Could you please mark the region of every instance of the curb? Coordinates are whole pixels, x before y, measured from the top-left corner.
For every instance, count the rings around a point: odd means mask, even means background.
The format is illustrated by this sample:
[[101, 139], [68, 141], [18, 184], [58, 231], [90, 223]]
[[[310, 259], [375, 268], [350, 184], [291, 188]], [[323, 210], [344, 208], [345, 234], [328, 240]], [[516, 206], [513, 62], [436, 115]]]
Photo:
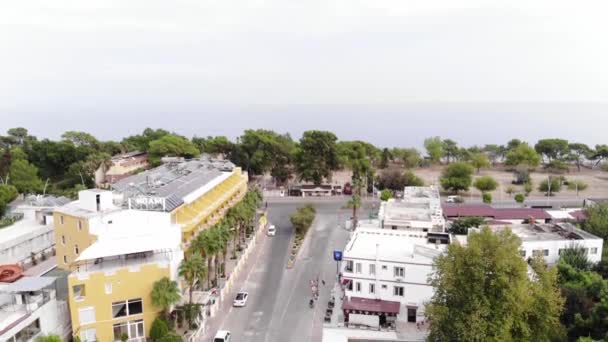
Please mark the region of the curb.
[[[289, 259], [286, 268], [288, 269], [292, 269], [295, 265], [296, 262], [299, 258], [301, 251], [304, 247], [304, 245], [309, 243], [310, 240], [309, 235], [310, 237], [310, 232], [314, 226], [317, 222], [317, 218], [315, 214], [315, 218], [312, 223], [304, 238], [303, 237], [302, 242], [296, 253], [292, 260], [290, 254]], [[290, 252], [292, 248], [295, 241], [296, 236], [294, 230], [294, 233], [291, 238], [290, 245]]]

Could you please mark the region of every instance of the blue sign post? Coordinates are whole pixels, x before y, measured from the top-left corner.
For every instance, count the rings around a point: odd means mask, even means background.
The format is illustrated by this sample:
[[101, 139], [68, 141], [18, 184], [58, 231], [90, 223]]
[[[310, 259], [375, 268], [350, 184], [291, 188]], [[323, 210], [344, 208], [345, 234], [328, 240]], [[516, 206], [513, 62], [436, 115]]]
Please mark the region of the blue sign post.
[[333, 257], [336, 262], [336, 275], [338, 279], [338, 281], [340, 281], [339, 272], [339, 262], [342, 261], [343, 252], [340, 250], [334, 250], [333, 253]]

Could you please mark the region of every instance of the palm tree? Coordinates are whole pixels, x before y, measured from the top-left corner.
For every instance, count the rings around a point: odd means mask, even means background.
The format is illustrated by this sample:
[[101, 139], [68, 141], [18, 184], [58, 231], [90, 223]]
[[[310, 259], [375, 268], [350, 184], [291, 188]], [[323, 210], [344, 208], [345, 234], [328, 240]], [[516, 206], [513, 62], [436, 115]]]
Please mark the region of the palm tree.
[[179, 275], [183, 277], [188, 282], [189, 286], [189, 303], [192, 304], [193, 289], [195, 284], [197, 280], [205, 277], [207, 273], [207, 269], [204, 264], [202, 257], [198, 254], [194, 253], [186, 259], [181, 262], [179, 269]]
[[153, 305], [159, 307], [162, 311], [163, 317], [167, 317], [168, 310], [171, 306], [179, 301], [181, 297], [180, 291], [177, 282], [171, 280], [167, 277], [164, 277], [154, 283], [153, 288], [151, 294], [151, 298]]
[[219, 243], [220, 249], [222, 253], [221, 272], [221, 277], [225, 277], [226, 260], [228, 249], [229, 243], [231, 236], [230, 226], [226, 221], [222, 221], [220, 225], [218, 225], [217, 230], [218, 235], [219, 239]]
[[352, 195], [351, 199], [347, 202], [347, 207], [353, 209], [353, 227], [351, 228], [355, 229], [357, 225], [358, 220], [357, 213], [357, 209], [361, 207], [361, 184], [358, 180], [354, 180], [353, 183], [355, 190], [355, 191]]
[[[206, 262], [208, 263], [207, 267], [210, 274], [211, 266], [212, 262], [216, 261], [217, 255], [220, 250], [217, 239], [217, 237], [214, 231], [215, 225], [205, 232], [206, 239], [205, 240], [205, 249], [208, 257]], [[216, 276], [214, 279], [215, 285], [217, 285], [217, 269], [214, 269], [214, 273]], [[210, 278], [208, 275], [208, 279]]]
[[208, 249], [209, 243], [208, 238], [209, 240], [208, 231], [209, 230], [205, 230], [200, 233], [194, 240], [191, 245], [192, 252], [199, 253], [203, 260], [206, 265], [207, 263], [207, 271], [206, 275], [207, 285], [208, 289], [210, 286], [210, 279], [211, 259], [211, 254]]

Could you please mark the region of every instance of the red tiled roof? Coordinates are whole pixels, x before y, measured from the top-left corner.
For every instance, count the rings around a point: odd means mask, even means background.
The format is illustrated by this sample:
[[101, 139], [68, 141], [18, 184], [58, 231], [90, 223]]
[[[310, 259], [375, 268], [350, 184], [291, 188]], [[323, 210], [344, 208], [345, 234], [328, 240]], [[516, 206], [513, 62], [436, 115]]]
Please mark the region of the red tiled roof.
[[377, 313], [398, 314], [400, 311], [400, 304], [399, 302], [380, 300], [369, 299], [357, 297], [351, 297], [350, 300], [345, 300], [342, 305], [342, 310], [351, 310], [372, 312]]
[[531, 217], [535, 219], [551, 219], [551, 217], [545, 210], [534, 208], [500, 208], [494, 209], [495, 213], [494, 218], [498, 220], [508, 220], [527, 219]]
[[442, 207], [445, 218], [466, 217], [470, 217], [474, 216], [490, 218], [497, 220], [509, 220], [528, 219], [532, 217], [536, 219], [550, 219], [551, 217], [545, 210], [534, 208], [494, 208], [490, 205], [466, 204], [462, 205], [445, 205]]
[[443, 213], [446, 218], [451, 217], [468, 217], [472, 216], [485, 217], [494, 217], [494, 208], [488, 205], [483, 204], [479, 205], [473, 204], [460, 204], [458, 205], [442, 205]]

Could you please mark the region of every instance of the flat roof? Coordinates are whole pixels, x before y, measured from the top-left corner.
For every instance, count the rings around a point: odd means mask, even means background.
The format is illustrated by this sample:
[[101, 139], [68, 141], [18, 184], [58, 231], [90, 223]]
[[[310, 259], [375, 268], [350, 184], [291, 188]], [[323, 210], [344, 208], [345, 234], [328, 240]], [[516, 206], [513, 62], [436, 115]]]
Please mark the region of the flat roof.
[[[442, 253], [446, 249], [447, 244], [437, 244], [429, 242], [429, 238], [426, 233], [420, 233], [404, 231], [373, 228], [365, 228], [359, 227], [352, 235], [344, 250], [344, 258], [374, 259], [389, 260], [397, 262], [427, 263], [430, 264], [434, 258]], [[448, 238], [447, 234], [444, 235]]]
[[203, 158], [179, 162], [170, 162], [149, 170], [125, 178], [112, 185], [113, 189], [124, 194], [126, 198], [141, 196], [146, 196], [164, 199], [165, 205], [165, 211], [169, 212], [175, 209], [184, 203], [187, 196], [195, 192], [219, 177], [231, 173], [234, 168], [234, 164], [229, 161]]
[[95, 260], [95, 259], [122, 255], [138, 253], [150, 251], [156, 251], [167, 250], [175, 248], [178, 244], [177, 244], [164, 236], [147, 235], [149, 236], [135, 236], [101, 240], [94, 243], [83, 251], [76, 260], [77, 261]]
[[523, 241], [546, 241], [575, 240], [601, 240], [601, 238], [580, 229], [569, 223], [558, 223], [554, 224], [537, 224], [533, 225], [527, 224], [521, 224], [509, 225], [508, 227], [492, 226], [491, 229], [495, 231], [508, 228]]
[[513, 220], [534, 218], [537, 219], [549, 219], [552, 217], [545, 210], [536, 208], [495, 208], [486, 204], [445, 204], [442, 206], [443, 214], [446, 218], [463, 217], [484, 217], [493, 218], [497, 220]]
[[55, 282], [56, 278], [54, 277], [23, 277], [18, 280], [14, 282], [9, 284], [2, 288], [2, 292], [9, 293], [29, 292], [34, 291], [38, 291], [51, 285]]

